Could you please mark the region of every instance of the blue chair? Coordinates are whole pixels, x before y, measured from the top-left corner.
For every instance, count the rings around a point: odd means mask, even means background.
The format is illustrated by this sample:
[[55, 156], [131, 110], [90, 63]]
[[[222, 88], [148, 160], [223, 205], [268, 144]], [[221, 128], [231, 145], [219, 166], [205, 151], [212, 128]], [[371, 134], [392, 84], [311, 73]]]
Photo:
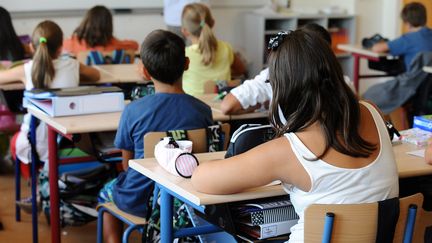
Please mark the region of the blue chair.
[[[304, 215], [305, 219], [304, 238], [305, 242], [315, 243], [320, 242], [325, 243], [330, 242], [334, 243], [343, 242], [348, 242], [353, 243], [376, 242], [377, 236], [379, 207], [378, 203], [367, 203], [363, 204], [314, 204], [309, 206], [305, 211]], [[423, 242], [424, 235], [426, 226], [432, 225], [432, 213], [426, 212], [422, 209], [423, 198], [422, 194], [418, 193], [411, 196], [399, 199], [399, 217], [394, 219], [396, 224], [392, 241], [390, 236], [390, 241], [407, 243], [412, 242]], [[391, 219], [385, 215], [384, 221], [388, 221]], [[386, 237], [389, 236], [387, 231], [385, 231]]]

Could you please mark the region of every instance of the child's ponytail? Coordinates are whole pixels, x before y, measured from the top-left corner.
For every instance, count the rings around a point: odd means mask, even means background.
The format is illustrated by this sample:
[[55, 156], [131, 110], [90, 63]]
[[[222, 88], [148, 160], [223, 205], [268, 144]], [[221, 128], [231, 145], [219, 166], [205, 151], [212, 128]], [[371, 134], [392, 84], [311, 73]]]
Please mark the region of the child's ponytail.
[[189, 4], [184, 7], [182, 15], [182, 27], [186, 29], [190, 33], [194, 36], [199, 38], [198, 48], [203, 57], [202, 62], [205, 66], [210, 65], [213, 63], [216, 56], [217, 46], [217, 40], [213, 32], [212, 28], [214, 24], [214, 20], [209, 9], [206, 5], [198, 3], [192, 3], [194, 4]]
[[45, 37], [40, 37], [40, 43], [34, 54], [33, 59], [33, 63], [32, 67], [31, 76], [34, 88], [44, 88], [48, 87], [52, 80], [55, 74], [54, 65], [53, 67], [52, 59], [48, 51], [47, 41]]
[[32, 43], [35, 49], [35, 53], [33, 57], [33, 62], [32, 66], [31, 75], [32, 81], [34, 88], [47, 88], [54, 78], [55, 72], [53, 61], [59, 53], [59, 49], [62, 45], [63, 39], [63, 33], [58, 25], [51, 21], [43, 21], [36, 27], [33, 33], [32, 39]]
[[217, 40], [211, 28], [208, 24], [203, 21], [202, 22], [201, 33], [199, 37], [199, 42], [198, 47], [203, 56], [202, 63], [207, 66], [213, 63], [216, 55], [217, 45]]

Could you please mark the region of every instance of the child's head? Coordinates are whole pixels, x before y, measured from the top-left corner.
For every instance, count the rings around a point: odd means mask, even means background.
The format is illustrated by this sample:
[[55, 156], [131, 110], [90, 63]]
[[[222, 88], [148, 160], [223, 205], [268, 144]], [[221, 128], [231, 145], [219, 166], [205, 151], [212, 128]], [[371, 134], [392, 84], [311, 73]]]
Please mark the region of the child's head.
[[424, 26], [426, 25], [427, 17], [426, 9], [424, 5], [418, 2], [413, 2], [404, 6], [404, 7], [401, 12], [401, 17], [404, 23], [405, 23], [412, 27], [419, 27]]
[[113, 37], [113, 24], [112, 15], [109, 9], [104, 6], [96, 6], [88, 10], [84, 18], [81, 23], [75, 31], [75, 33], [80, 41], [83, 40], [86, 42], [89, 47], [101, 46], [105, 46], [110, 42]]
[[0, 7], [0, 60], [10, 60], [14, 61], [17, 60], [24, 59], [25, 54], [25, 50], [17, 36], [12, 24], [11, 17], [8, 11], [2, 7]]
[[63, 40], [63, 35], [62, 31], [59, 26], [55, 23], [47, 20], [42, 22], [38, 24], [33, 32], [32, 37], [32, 44], [35, 51], [33, 58], [33, 63], [31, 75], [33, 84], [35, 88], [46, 88], [51, 82], [54, 77], [55, 73], [54, 67], [52, 61], [53, 59], [57, 58], [61, 51], [62, 44]]
[[[359, 123], [359, 107], [357, 98], [344, 81], [341, 67], [329, 44], [323, 38], [316, 38], [316, 34], [300, 29], [289, 33], [279, 34], [271, 43], [271, 50], [269, 58], [269, 68], [270, 74], [269, 78], [273, 92], [273, 97], [270, 118], [279, 135], [289, 132], [299, 132], [315, 123], [320, 124], [327, 141], [327, 147], [322, 156], [332, 147], [345, 154], [357, 157], [367, 157], [370, 153], [371, 145], [359, 137], [357, 130]], [[279, 106], [287, 123], [283, 123], [280, 116]]]
[[203, 57], [202, 62], [205, 65], [209, 65], [214, 62], [217, 46], [217, 40], [211, 28], [214, 26], [214, 20], [211, 13], [209, 9], [206, 5], [198, 3], [193, 3], [185, 6], [182, 13], [182, 30], [186, 37], [188, 37], [191, 35], [199, 39], [198, 48]]
[[146, 37], [141, 46], [141, 59], [145, 69], [144, 73], [150, 76], [157, 81], [171, 85], [180, 80], [185, 69], [187, 69], [188, 61], [187, 57], [185, 55], [185, 45], [183, 40], [175, 34], [164, 30], [154, 30]]
[[308, 23], [299, 28], [302, 29], [304, 31], [309, 31], [321, 37], [322, 38], [331, 45], [332, 42], [330, 33], [322, 26], [318, 24], [314, 23]]

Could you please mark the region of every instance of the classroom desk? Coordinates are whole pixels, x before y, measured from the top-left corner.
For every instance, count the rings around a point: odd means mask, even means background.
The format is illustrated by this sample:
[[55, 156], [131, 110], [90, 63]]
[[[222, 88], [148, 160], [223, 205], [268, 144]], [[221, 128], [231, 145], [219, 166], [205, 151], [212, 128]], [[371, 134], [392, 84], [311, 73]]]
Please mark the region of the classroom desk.
[[384, 53], [376, 53], [368, 49], [361, 47], [361, 45], [341, 44], [337, 45], [337, 47], [340, 50], [351, 53], [351, 54], [354, 58], [353, 77], [353, 82], [355, 89], [358, 94], [359, 86], [359, 79], [362, 78], [370, 78], [385, 77], [389, 75], [361, 75], [359, 74], [360, 70], [360, 59], [363, 58], [372, 61], [379, 61], [381, 57], [382, 58], [386, 57], [390, 57], [388, 54]]
[[[221, 118], [229, 120], [243, 120], [248, 119], [267, 118], [268, 116], [268, 111], [259, 111], [248, 113], [236, 115], [224, 115], [222, 112], [220, 107], [221, 105], [222, 100], [218, 99], [215, 99], [217, 95], [218, 94], [206, 94], [197, 96], [198, 100], [199, 99], [211, 107], [214, 116], [216, 114], [218, 118]], [[219, 120], [221, 119], [217, 119], [214, 117], [212, 118], [215, 120]]]
[[432, 73], [432, 66], [424, 66], [423, 69], [423, 71], [428, 73]]
[[[73, 134], [78, 134], [96, 132], [114, 131], [117, 130], [121, 115], [121, 112], [104, 113], [61, 117], [51, 117], [39, 110], [34, 108], [28, 108], [28, 112], [37, 118], [41, 121], [46, 123], [48, 128], [48, 149], [50, 196], [51, 210], [50, 220], [51, 224], [51, 236], [52, 242], [60, 242], [59, 206], [58, 182], [58, 173], [57, 168], [59, 164], [59, 160], [57, 154], [57, 133], [72, 140]], [[214, 120], [221, 121], [228, 121], [230, 117], [222, 114], [222, 113], [215, 110], [212, 110]]]
[[[172, 226], [172, 209], [173, 197], [178, 198], [202, 213], [206, 214], [205, 207], [212, 205], [254, 199], [284, 195], [286, 194], [281, 185], [268, 186], [251, 189], [240, 193], [229, 195], [211, 195], [198, 192], [193, 188], [190, 180], [175, 176], [169, 173], [159, 166], [155, 158], [146, 158], [148, 159], [129, 160], [129, 166], [157, 183], [161, 188], [161, 242], [164, 243], [172, 242], [176, 235], [181, 235], [181, 232], [174, 232]], [[432, 166], [425, 163], [423, 158], [413, 156], [405, 153], [408, 151], [413, 151], [419, 149], [417, 146], [409, 144], [400, 144], [393, 147], [398, 167], [399, 177], [403, 178], [427, 175], [432, 174]], [[223, 159], [225, 152], [210, 153], [196, 154], [200, 163], [208, 160]], [[222, 229], [208, 227], [207, 230], [189, 232], [190, 233], [200, 232], [202, 234], [209, 232], [214, 232]]]
[[121, 112], [105, 113], [87, 115], [63, 117], [51, 117], [39, 110], [31, 108], [28, 108], [28, 112], [40, 120], [46, 123], [48, 130], [48, 149], [49, 171], [50, 201], [51, 242], [61, 242], [60, 233], [59, 206], [58, 175], [58, 169], [59, 161], [57, 151], [57, 134], [59, 134], [70, 139], [72, 139], [73, 134], [108, 131], [116, 131], [120, 117]]

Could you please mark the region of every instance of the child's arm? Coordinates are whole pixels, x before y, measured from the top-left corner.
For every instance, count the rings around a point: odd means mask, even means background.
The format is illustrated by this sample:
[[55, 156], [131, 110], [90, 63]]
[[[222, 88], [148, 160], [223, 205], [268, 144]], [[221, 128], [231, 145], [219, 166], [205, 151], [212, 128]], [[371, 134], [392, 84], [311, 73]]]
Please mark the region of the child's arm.
[[384, 42], [379, 42], [373, 45], [372, 50], [373, 52], [380, 53], [384, 53], [389, 51], [389, 48], [388, 43], [383, 41]]
[[14, 82], [19, 81], [23, 82], [25, 85], [26, 80], [25, 79], [24, 65], [18, 65], [20, 66], [14, 67], [14, 68], [2, 71], [0, 71], [0, 84], [5, 84]]
[[245, 65], [241, 59], [238, 53], [234, 53], [234, 58], [233, 62], [231, 66], [231, 72], [232, 76], [239, 76], [245, 74], [246, 70]]
[[82, 81], [87, 82], [85, 81], [91, 82], [98, 81], [100, 78], [100, 72], [96, 69], [92, 67], [84, 65], [85, 64], [80, 63], [79, 65], [80, 81]]
[[127, 171], [128, 167], [128, 164], [129, 160], [134, 159], [134, 152], [132, 151], [122, 149], [122, 166], [125, 171]]
[[[299, 170], [303, 168], [300, 163], [293, 159], [295, 155], [291, 149], [288, 141], [285, 137], [281, 137], [268, 142], [239, 155], [227, 159], [215, 161], [210, 161], [200, 164], [194, 172], [192, 178], [192, 184], [197, 191], [212, 194], [228, 194], [237, 193], [245, 190], [251, 188], [265, 185], [276, 180], [280, 180], [286, 183], [297, 185], [304, 182], [305, 178], [300, 177]], [[310, 188], [310, 179], [306, 177], [309, 181], [308, 183]]]
[[246, 109], [243, 108], [240, 102], [235, 96], [230, 93], [229, 92], [224, 98], [221, 103], [221, 110], [223, 114], [240, 114], [252, 112], [261, 107], [261, 104], [257, 104], [253, 106], [251, 106]]

